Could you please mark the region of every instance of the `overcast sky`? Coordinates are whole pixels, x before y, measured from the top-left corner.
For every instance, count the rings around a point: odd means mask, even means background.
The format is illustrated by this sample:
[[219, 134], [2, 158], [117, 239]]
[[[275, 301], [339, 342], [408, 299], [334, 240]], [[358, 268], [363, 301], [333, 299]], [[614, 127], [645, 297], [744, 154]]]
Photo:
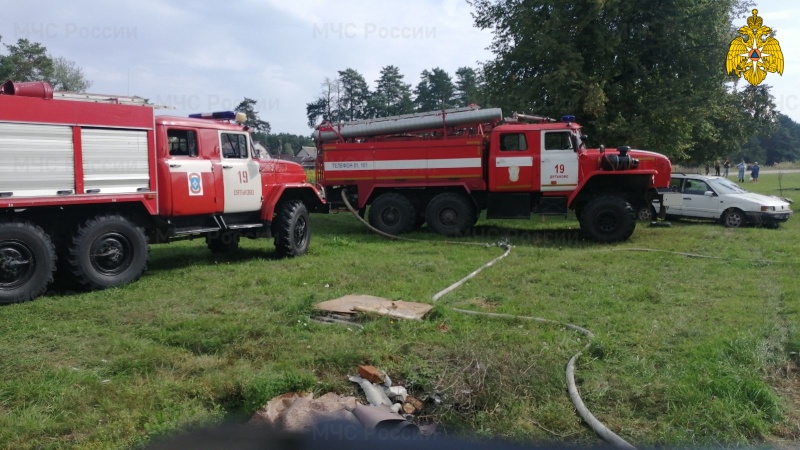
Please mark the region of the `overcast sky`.
[[[261, 119], [271, 122], [273, 132], [311, 133], [306, 124], [305, 105], [318, 95], [323, 78], [336, 76], [338, 70], [353, 68], [362, 73], [373, 88], [382, 66], [397, 65], [408, 83], [417, 84], [421, 70], [439, 67], [453, 75], [459, 66], [476, 67], [493, 56], [486, 49], [492, 40], [492, 32], [475, 29], [470, 8], [464, 0], [405, 0], [401, 1], [241, 0], [228, 2], [197, 0], [190, 2], [139, 0], [127, 2], [74, 0], [40, 2], [7, 2], [0, 17], [0, 33], [5, 44], [24, 38], [44, 44], [51, 54], [75, 61], [93, 83], [90, 92], [148, 97], [154, 103], [172, 106], [176, 110], [160, 112], [183, 115], [190, 113], [232, 109], [246, 96], [257, 100]], [[770, 85], [779, 109], [800, 123], [800, 28], [794, 24], [800, 19], [800, 4], [795, 0], [759, 1], [759, 11], [767, 26], [777, 30], [786, 61], [784, 75], [770, 74], [764, 82]], [[737, 25], [746, 24], [744, 17]]]

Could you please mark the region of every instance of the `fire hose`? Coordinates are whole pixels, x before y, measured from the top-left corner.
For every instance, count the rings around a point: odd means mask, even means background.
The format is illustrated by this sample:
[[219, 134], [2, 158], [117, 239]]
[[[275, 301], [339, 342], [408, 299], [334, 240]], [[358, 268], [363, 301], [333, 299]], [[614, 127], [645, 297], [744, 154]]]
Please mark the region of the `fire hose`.
[[[594, 334], [586, 328], [575, 325], [537, 317], [511, 315], [509, 314], [491, 313], [466, 310], [450, 307], [453, 311], [463, 314], [514, 320], [524, 320], [561, 326], [580, 333], [587, 337], [589, 341], [583, 348], [572, 356], [567, 364], [565, 373], [569, 396], [574, 407], [581, 418], [601, 439], [619, 449], [635, 450], [636, 448], [608, 428], [595, 417], [584, 404], [577, 389], [574, 376], [576, 360], [590, 347]], [[485, 269], [492, 266], [497, 262], [509, 255], [513, 246], [508, 242], [504, 240], [493, 244], [456, 241], [435, 241], [439, 243], [444, 243], [454, 245], [463, 245], [504, 248], [505, 252], [439, 292], [432, 297], [433, 303], [437, 302], [440, 298], [456, 289]], [[347, 191], [343, 188], [342, 197], [344, 203], [353, 216], [370, 230], [389, 239], [410, 242], [430, 242], [422, 240], [402, 237], [381, 231], [371, 225], [361, 217], [349, 201], [347, 197]]]

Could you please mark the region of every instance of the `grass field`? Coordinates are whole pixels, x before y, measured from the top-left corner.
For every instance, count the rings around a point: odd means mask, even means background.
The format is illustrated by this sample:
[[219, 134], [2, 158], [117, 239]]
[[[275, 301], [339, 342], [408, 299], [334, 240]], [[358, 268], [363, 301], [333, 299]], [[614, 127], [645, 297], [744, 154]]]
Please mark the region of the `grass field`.
[[[596, 446], [598, 439], [577, 417], [565, 390], [564, 367], [569, 357], [585, 345], [585, 338], [561, 326], [467, 316], [452, 311], [450, 307], [541, 317], [586, 327], [597, 335], [590, 350], [577, 361], [577, 385], [589, 410], [611, 429], [637, 447], [668, 446], [800, 445], [800, 386], [796, 372], [800, 338], [800, 282], [800, 216], [777, 229], [727, 229], [717, 224], [683, 221], [664, 229], [639, 225], [629, 243], [600, 246], [578, 240], [575, 218], [536, 218], [530, 221], [480, 221], [470, 242], [492, 242], [507, 236], [515, 246], [511, 255], [436, 303], [433, 313], [421, 323], [370, 317], [361, 328], [314, 323], [313, 304], [351, 293], [430, 303], [434, 294], [501, 253], [501, 249], [445, 245], [429, 232], [412, 233], [424, 243], [391, 242], [369, 233], [349, 215], [312, 215], [314, 233], [309, 255], [293, 260], [276, 259], [270, 241], [243, 241], [241, 252], [224, 258], [210, 254], [201, 240], [153, 247], [149, 269], [139, 282], [118, 289], [87, 293], [55, 293], [27, 303], [0, 308], [0, 448], [136, 448], [183, 427], [244, 421], [271, 397], [291, 390], [355, 392], [346, 378], [363, 362], [379, 366], [421, 398], [439, 391], [445, 400], [425, 410], [425, 420], [439, 422], [448, 433]], [[747, 184], [748, 189], [775, 194], [779, 176], [765, 174], [758, 185]], [[800, 173], [781, 176], [782, 188], [800, 190]], [[710, 255], [721, 259], [693, 258], [672, 253], [635, 251], [642, 248]]]

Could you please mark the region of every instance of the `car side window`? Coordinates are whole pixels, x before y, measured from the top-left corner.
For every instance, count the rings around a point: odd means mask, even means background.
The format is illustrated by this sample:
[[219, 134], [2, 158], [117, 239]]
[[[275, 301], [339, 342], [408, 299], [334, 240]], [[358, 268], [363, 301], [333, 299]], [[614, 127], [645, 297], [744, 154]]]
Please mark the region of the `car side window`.
[[698, 195], [704, 195], [705, 192], [711, 190], [707, 184], [707, 183], [701, 180], [695, 180], [689, 179], [685, 181], [684, 192], [685, 194]]
[[681, 192], [683, 179], [679, 178], [672, 178], [670, 181], [669, 190], [672, 192]]

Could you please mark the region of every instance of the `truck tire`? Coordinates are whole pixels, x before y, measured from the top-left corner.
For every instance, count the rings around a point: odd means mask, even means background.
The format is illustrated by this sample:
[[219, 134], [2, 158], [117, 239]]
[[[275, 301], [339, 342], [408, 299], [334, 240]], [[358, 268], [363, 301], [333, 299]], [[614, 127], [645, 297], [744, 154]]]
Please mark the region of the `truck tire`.
[[426, 220], [428, 224], [428, 228], [437, 233], [447, 236], [452, 237], [464, 235], [475, 222], [476, 214], [475, 207], [469, 199], [463, 195], [451, 192], [447, 192], [438, 195], [431, 200], [426, 210]]
[[113, 214], [94, 217], [79, 227], [72, 238], [68, 250], [69, 268], [76, 281], [83, 287], [89, 289], [102, 289], [119, 286], [138, 280], [146, 268], [149, 257], [149, 248], [147, 239], [142, 229], [121, 215]]
[[383, 232], [394, 235], [398, 235], [412, 230], [417, 220], [416, 209], [410, 199], [404, 195], [390, 192], [382, 194], [375, 199], [369, 209], [369, 223], [375, 228]]
[[213, 253], [218, 253], [218, 254], [235, 252], [239, 247], [240, 235], [238, 233], [227, 231], [221, 231], [206, 235], [206, 243], [209, 250]]
[[587, 239], [602, 243], [617, 242], [627, 240], [632, 234], [636, 225], [636, 218], [630, 204], [622, 197], [611, 195], [603, 195], [592, 200], [582, 209], [580, 223], [582, 232]]
[[13, 221], [0, 224], [0, 304], [8, 304], [31, 300], [45, 293], [56, 269], [56, 258], [54, 245], [49, 237], [39, 226], [26, 222]]
[[289, 200], [278, 205], [276, 217], [272, 224], [274, 239], [274, 243], [277, 253], [283, 257], [292, 257], [304, 255], [307, 251], [310, 243], [310, 231], [308, 211], [304, 203], [299, 200]]

